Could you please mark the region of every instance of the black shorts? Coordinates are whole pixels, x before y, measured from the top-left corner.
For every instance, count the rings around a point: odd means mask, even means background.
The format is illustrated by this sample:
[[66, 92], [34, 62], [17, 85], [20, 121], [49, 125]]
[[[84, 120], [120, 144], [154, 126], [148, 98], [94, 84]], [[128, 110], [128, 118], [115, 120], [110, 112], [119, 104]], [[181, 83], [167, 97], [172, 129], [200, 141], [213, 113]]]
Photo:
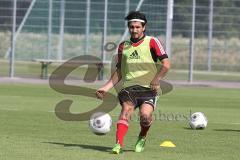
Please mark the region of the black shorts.
[[153, 108], [154, 110], [156, 106], [157, 97], [157, 93], [149, 88], [138, 85], [134, 85], [134, 86], [127, 87], [122, 89], [118, 94], [119, 101], [122, 106], [122, 104], [123, 102], [130, 101], [134, 104], [135, 108], [139, 107], [144, 103], [150, 104]]

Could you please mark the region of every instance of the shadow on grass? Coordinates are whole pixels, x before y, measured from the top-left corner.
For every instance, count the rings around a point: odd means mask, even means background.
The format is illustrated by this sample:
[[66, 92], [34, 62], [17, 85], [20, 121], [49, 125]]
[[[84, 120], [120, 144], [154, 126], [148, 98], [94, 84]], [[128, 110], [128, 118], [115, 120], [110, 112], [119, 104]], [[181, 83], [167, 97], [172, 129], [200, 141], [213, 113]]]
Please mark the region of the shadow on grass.
[[219, 131], [232, 132], [240, 132], [240, 130], [232, 129], [214, 129], [214, 131]]
[[192, 128], [188, 127], [183, 127], [183, 129], [188, 130], [194, 130]]
[[[62, 143], [56, 142], [43, 142], [41, 143], [45, 143], [57, 145], [61, 145], [65, 147], [79, 147], [85, 149], [97, 150], [98, 151], [107, 152], [111, 153], [111, 151], [112, 147], [99, 146], [93, 145], [77, 144]], [[124, 148], [124, 152], [135, 152], [132, 150], [125, 150]]]
[[183, 127], [183, 129], [188, 130], [201, 130], [199, 131], [204, 130], [206, 130], [201, 128], [193, 129], [189, 127]]

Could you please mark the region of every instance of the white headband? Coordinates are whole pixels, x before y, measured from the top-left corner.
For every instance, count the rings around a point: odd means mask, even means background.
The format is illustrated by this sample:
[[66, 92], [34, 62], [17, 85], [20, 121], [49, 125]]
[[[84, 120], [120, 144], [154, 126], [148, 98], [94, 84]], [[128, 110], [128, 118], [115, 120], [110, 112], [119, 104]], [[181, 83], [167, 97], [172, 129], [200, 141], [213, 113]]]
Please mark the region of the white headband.
[[145, 23], [145, 21], [140, 19], [132, 19], [127, 22], [137, 21], [140, 22]]

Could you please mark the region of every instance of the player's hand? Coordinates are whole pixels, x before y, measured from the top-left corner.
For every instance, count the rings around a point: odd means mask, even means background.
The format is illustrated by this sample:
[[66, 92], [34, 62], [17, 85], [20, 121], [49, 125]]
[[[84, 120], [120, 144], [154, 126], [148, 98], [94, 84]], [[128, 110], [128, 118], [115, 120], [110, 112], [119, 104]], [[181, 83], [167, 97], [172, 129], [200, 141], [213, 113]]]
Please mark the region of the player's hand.
[[160, 83], [159, 79], [155, 77], [151, 82], [150, 85], [151, 90], [155, 91], [156, 93], [160, 88]]
[[99, 88], [96, 92], [97, 93], [95, 93], [97, 98], [99, 99], [103, 99], [107, 92], [108, 91], [103, 88]]

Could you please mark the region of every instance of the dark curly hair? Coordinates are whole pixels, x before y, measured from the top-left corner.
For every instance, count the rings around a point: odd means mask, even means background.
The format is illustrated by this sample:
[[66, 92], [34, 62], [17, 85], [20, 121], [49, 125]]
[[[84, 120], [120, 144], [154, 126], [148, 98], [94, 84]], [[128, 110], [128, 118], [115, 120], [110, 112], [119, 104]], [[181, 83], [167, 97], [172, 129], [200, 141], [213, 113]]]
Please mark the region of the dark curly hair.
[[[133, 11], [129, 12], [129, 13], [125, 18], [125, 20], [130, 21], [128, 20], [135, 19], [139, 19], [145, 21], [144, 23], [142, 22], [141, 22], [143, 26], [147, 23], [147, 20], [145, 14], [139, 11]], [[129, 21], [128, 24], [129, 26]]]

